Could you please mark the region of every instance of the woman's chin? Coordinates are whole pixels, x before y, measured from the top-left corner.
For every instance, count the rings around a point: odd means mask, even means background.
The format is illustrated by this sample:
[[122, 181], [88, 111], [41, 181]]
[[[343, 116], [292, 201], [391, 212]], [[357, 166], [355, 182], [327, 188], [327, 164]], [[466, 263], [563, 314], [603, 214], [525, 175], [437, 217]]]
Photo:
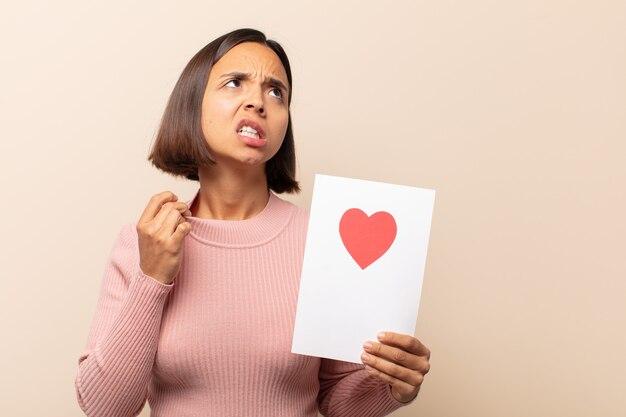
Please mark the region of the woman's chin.
[[267, 160], [266, 156], [258, 153], [247, 152], [236, 156], [229, 157], [215, 158], [218, 166], [230, 166], [234, 168], [255, 169], [264, 169]]

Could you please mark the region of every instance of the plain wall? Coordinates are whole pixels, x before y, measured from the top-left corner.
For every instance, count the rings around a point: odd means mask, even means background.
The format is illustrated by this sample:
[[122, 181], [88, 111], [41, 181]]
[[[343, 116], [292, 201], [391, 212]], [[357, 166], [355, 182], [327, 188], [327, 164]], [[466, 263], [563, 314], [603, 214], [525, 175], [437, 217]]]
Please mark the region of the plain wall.
[[309, 206], [315, 172], [437, 189], [437, 195], [416, 336], [432, 349], [432, 372], [427, 376], [418, 401], [393, 415], [441, 417], [623, 417], [626, 413], [626, 214], [626, 3], [622, 1], [331, 1], [302, 2], [114, 1], [25, 1], [0, 4], [1, 122], [2, 216], [0, 316], [3, 333], [0, 354], [2, 416], [82, 416], [75, 397], [74, 378], [94, 312], [106, 258], [123, 223], [137, 219], [152, 194], [168, 189], [189, 200], [199, 185], [162, 174], [145, 161], [166, 102], [182, 69], [193, 54], [212, 39], [237, 27], [257, 27], [283, 44], [292, 62], [294, 77], [293, 114], [302, 193], [289, 199], [302, 206]]

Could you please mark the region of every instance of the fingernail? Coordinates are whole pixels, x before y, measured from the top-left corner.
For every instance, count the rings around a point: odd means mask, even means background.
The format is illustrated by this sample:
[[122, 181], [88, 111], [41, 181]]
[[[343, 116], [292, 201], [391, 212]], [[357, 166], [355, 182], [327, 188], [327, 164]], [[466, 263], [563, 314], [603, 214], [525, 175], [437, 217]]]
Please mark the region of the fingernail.
[[367, 350], [371, 349], [373, 345], [369, 342], [367, 342], [363, 344], [363, 347]]
[[379, 340], [383, 340], [385, 338], [386, 334], [384, 332], [380, 332], [377, 336]]
[[366, 354], [364, 352], [361, 356], [361, 359], [365, 362], [367, 362], [369, 360], [369, 356]]

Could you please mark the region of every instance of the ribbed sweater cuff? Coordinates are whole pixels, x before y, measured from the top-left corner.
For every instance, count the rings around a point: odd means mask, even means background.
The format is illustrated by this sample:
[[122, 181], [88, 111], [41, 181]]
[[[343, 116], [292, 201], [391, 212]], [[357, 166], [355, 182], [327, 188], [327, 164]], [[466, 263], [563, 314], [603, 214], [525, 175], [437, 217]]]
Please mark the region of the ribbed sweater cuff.
[[114, 324], [112, 331], [99, 347], [100, 352], [118, 352], [123, 349], [125, 355], [120, 357], [118, 353], [109, 356], [111, 361], [131, 356], [136, 357], [137, 353], [145, 352], [145, 348], [155, 341], [158, 335], [163, 307], [169, 292], [173, 289], [173, 284], [166, 285], [147, 275], [138, 269], [130, 283], [125, 301]]
[[369, 400], [364, 399], [363, 403], [371, 402], [369, 408], [371, 415], [380, 416], [384, 416], [402, 407], [409, 405], [413, 401], [405, 403], [399, 401], [392, 395], [391, 388], [388, 384], [378, 382], [378, 385], [374, 393], [368, 394]]

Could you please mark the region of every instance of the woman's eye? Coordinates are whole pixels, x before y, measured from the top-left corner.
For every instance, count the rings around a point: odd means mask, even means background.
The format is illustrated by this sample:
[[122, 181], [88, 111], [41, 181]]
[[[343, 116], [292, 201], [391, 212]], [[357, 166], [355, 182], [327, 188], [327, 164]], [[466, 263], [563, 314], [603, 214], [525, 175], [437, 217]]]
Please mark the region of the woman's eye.
[[234, 87], [239, 87], [240, 85], [240, 80], [235, 79], [228, 81], [225, 85], [225, 86], [229, 86], [229, 84], [233, 84]]
[[274, 88], [270, 90], [270, 94], [272, 94], [272, 92], [275, 92], [275, 94], [274, 96], [278, 98], [282, 98], [283, 96], [283, 95], [282, 91], [278, 88]]

